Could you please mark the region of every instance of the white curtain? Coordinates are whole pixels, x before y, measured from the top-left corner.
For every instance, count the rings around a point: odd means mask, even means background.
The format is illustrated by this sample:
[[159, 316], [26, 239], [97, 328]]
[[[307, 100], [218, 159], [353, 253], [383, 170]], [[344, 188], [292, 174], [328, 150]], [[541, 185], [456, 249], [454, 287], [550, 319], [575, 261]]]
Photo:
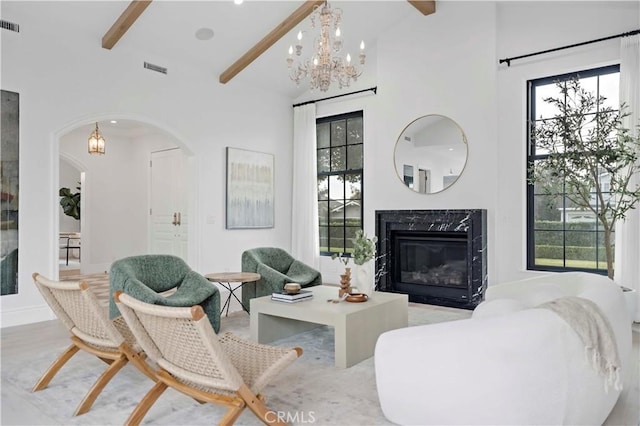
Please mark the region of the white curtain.
[[[619, 284], [636, 289], [637, 307], [640, 307], [640, 205], [636, 205], [636, 208], [627, 212], [626, 221], [619, 221], [616, 227], [615, 274], [615, 279]], [[638, 135], [638, 125], [640, 121], [640, 35], [621, 38], [620, 83], [620, 103], [628, 104], [628, 110], [631, 114], [626, 119], [624, 126], [632, 131], [632, 135]], [[631, 182], [631, 188], [640, 183], [640, 176], [636, 173]], [[636, 308], [634, 320], [640, 323], [640, 309]]]
[[293, 158], [293, 183], [292, 206], [292, 256], [297, 259], [317, 269], [320, 265], [319, 250], [319, 234], [318, 223], [316, 141], [316, 109], [315, 104], [308, 104], [294, 108], [294, 135]]

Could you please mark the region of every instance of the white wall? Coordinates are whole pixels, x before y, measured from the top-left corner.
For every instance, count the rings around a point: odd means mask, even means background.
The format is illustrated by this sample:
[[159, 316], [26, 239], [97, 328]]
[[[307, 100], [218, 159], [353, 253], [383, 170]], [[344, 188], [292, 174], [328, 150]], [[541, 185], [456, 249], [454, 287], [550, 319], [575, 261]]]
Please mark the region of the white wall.
[[[526, 84], [527, 80], [619, 63], [620, 38], [610, 40], [512, 62], [510, 67], [503, 65], [498, 66], [498, 141], [498, 194], [495, 220], [498, 225], [495, 255], [499, 256], [499, 266], [495, 271], [494, 279], [506, 281], [528, 277], [539, 273], [526, 271], [526, 113]], [[497, 59], [516, 56], [618, 34], [640, 28], [640, 2], [585, 1], [585, 2], [499, 2], [497, 9]]]
[[[389, 209], [450, 209], [483, 208], [488, 209], [490, 283], [526, 276], [524, 260], [525, 185], [524, 178], [525, 80], [617, 62], [619, 39], [512, 63], [512, 67], [497, 66], [500, 58], [592, 39], [638, 28], [640, 24], [639, 2], [485, 2], [439, 1], [434, 15], [409, 14], [403, 22], [387, 30], [378, 40], [377, 77], [378, 95], [318, 104], [318, 117], [363, 109], [365, 138], [364, 227], [369, 236], [375, 233], [375, 211]], [[125, 49], [100, 50], [99, 38], [77, 37], [60, 32], [44, 15], [19, 34], [2, 31], [1, 88], [21, 93], [20, 294], [0, 298], [3, 326], [51, 318], [48, 310], [32, 285], [30, 275], [34, 270], [51, 276], [56, 266], [54, 223], [58, 168], [58, 138], [79, 126], [110, 117], [141, 120], [169, 134], [191, 155], [191, 191], [193, 234], [189, 256], [191, 266], [202, 273], [239, 269], [242, 250], [263, 244], [289, 248], [292, 168], [292, 125], [291, 100], [271, 93], [245, 89], [233, 83], [219, 86], [210, 70], [198, 70], [170, 63], [168, 76], [141, 69], [143, 60], [155, 61], [155, 57], [143, 58]], [[455, 120], [468, 136], [469, 150], [466, 168], [456, 183], [442, 193], [427, 195], [415, 193], [398, 181], [393, 163], [393, 146], [405, 125], [425, 114], [442, 114]], [[224, 230], [225, 146], [275, 153], [276, 171], [276, 224], [272, 230]], [[30, 2], [2, 2], [3, 19], [20, 23], [25, 10], [37, 17], [37, 5]], [[322, 271], [326, 282], [338, 282], [339, 263], [323, 258]]]
[[[526, 79], [617, 63], [619, 55], [619, 39], [515, 62], [508, 68], [497, 63], [499, 59], [580, 42], [633, 30], [640, 27], [639, 2], [454, 2], [440, 1], [435, 14], [425, 17], [413, 14], [378, 39], [378, 94], [353, 100], [325, 102], [318, 105], [318, 116], [338, 114], [365, 108], [365, 153], [364, 190], [365, 230], [372, 236], [375, 231], [375, 210], [484, 208], [488, 210], [489, 284], [527, 277], [537, 273], [526, 270], [525, 224], [526, 212], [525, 157]], [[393, 163], [393, 148], [405, 125], [425, 114], [443, 114], [460, 124], [468, 139], [468, 156], [466, 168], [456, 183], [442, 193], [426, 195], [413, 192], [399, 181]], [[338, 283], [341, 266], [335, 261], [322, 259], [323, 278]]]
[[[21, 23], [29, 16], [29, 23], [20, 34], [2, 30], [1, 87], [20, 93], [21, 165], [19, 294], [1, 297], [2, 327], [50, 319], [52, 315], [32, 283], [31, 274], [36, 271], [52, 277], [57, 267], [57, 237], [54, 230], [57, 226], [58, 190], [58, 139], [81, 125], [108, 118], [126, 118], [145, 122], [170, 134], [192, 154], [191, 167], [190, 197], [194, 206], [189, 219], [193, 231], [189, 249], [189, 264], [196, 270], [203, 273], [226, 270], [239, 270], [241, 251], [257, 245], [290, 246], [290, 231], [292, 123], [291, 100], [276, 94], [245, 89], [232, 82], [220, 86], [211, 70], [192, 69], [180, 64], [168, 63], [169, 73], [164, 75], [142, 69], [143, 60], [163, 62], [151, 57], [147, 58], [118, 47], [110, 50], [101, 49], [99, 37], [79, 37], [63, 31], [37, 11], [37, 2], [2, 2], [3, 19]], [[224, 150], [226, 146], [257, 150], [274, 154], [276, 167], [276, 219], [274, 229], [225, 231], [224, 226]], [[138, 248], [124, 247], [94, 261], [99, 262]], [[111, 171], [115, 183], [119, 171], [119, 167]], [[117, 180], [120, 191], [124, 182]]]

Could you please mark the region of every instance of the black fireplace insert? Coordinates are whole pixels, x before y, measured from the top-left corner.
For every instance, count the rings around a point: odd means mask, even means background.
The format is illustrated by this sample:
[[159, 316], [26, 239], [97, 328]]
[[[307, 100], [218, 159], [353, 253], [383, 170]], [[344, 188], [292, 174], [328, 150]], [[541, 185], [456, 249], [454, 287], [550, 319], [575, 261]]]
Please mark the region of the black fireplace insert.
[[472, 309], [483, 300], [487, 283], [486, 210], [405, 210], [403, 211], [376, 211], [376, 232], [378, 239], [378, 257], [376, 261], [376, 276], [378, 290], [408, 294], [409, 301]]

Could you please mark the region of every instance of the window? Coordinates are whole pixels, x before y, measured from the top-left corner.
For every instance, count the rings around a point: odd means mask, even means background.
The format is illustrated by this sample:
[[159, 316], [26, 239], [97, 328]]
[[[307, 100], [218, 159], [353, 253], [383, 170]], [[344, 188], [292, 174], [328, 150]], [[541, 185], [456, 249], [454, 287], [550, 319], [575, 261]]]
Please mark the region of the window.
[[[564, 183], [560, 181], [557, 186], [557, 197], [552, 197], [533, 184], [527, 182], [527, 269], [556, 271], [581, 270], [606, 274], [607, 269], [604, 242], [604, 233], [593, 212], [578, 209], [568, 198]], [[581, 85], [595, 94], [606, 98], [605, 104], [619, 109], [619, 65], [595, 69], [528, 81], [529, 119], [533, 126], [542, 119], [548, 119], [557, 115], [559, 111], [543, 99], [550, 97], [560, 99], [561, 93], [555, 82], [563, 82], [575, 77], [579, 78]], [[534, 163], [547, 157], [548, 153], [536, 146], [531, 134], [531, 126], [529, 126], [528, 141], [527, 169], [530, 170]], [[598, 210], [598, 199], [592, 194], [590, 203]], [[608, 176], [602, 176], [602, 188], [607, 191]], [[600, 112], [596, 110], [583, 115], [596, 115]]]
[[335, 253], [353, 253], [353, 239], [357, 230], [362, 229], [363, 215], [363, 112], [359, 111], [342, 115], [321, 118], [316, 121], [317, 141], [317, 169], [320, 254], [329, 255]]

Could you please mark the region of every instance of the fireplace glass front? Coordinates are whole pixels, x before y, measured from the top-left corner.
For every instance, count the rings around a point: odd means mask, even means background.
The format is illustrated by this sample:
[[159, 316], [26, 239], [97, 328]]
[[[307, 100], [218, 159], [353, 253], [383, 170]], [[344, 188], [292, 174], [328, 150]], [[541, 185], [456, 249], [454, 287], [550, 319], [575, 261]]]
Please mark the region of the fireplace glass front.
[[394, 238], [397, 260], [394, 264], [394, 281], [398, 283], [467, 288], [468, 284], [467, 239], [464, 233], [441, 233], [434, 234], [413, 232], [409, 233], [398, 232]]

